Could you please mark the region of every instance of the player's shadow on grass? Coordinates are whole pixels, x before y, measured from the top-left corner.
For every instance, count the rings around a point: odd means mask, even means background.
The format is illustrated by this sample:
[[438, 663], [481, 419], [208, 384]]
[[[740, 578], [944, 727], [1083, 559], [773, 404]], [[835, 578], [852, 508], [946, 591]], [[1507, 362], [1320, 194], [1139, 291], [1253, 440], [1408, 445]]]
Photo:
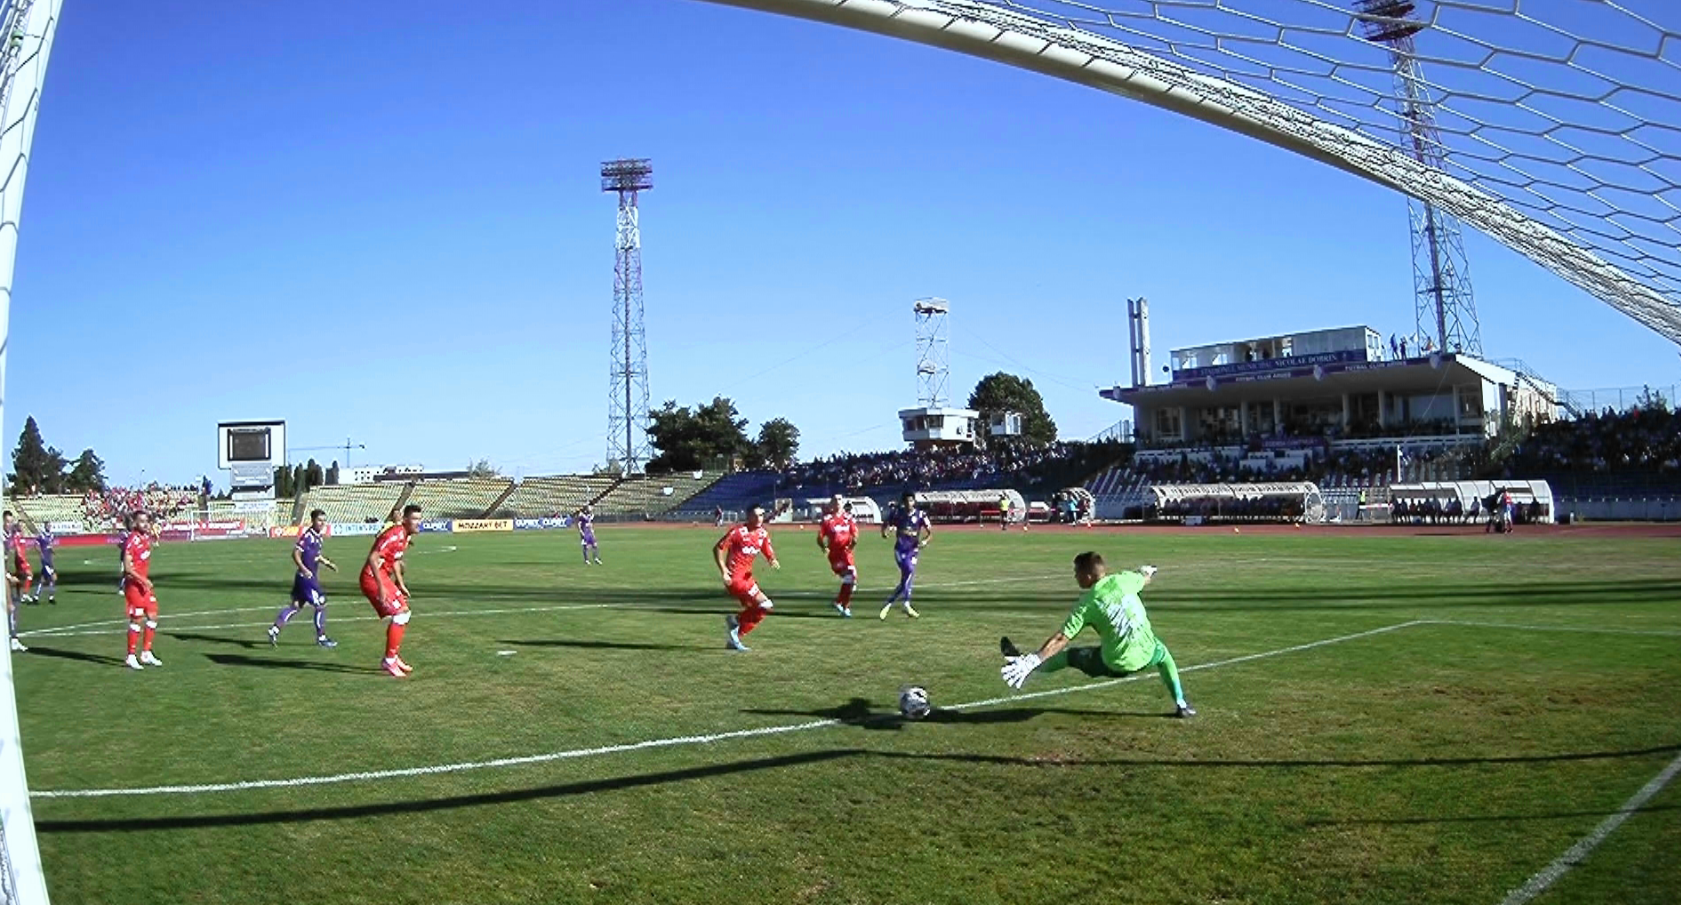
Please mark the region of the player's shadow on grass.
[[575, 648], [597, 650], [657, 651], [714, 650], [717, 645], [689, 645], [640, 642], [622, 642], [574, 639], [542, 639], [538, 640], [499, 640], [495, 643], [512, 646]]
[[31, 645], [27, 653], [27, 657], [43, 657], [79, 661], [108, 666], [124, 666], [124, 660], [120, 657], [44, 647], [37, 645]]
[[912, 721], [896, 711], [875, 711], [869, 699], [854, 697], [845, 703], [832, 708], [809, 710], [750, 708], [741, 712], [759, 715], [798, 716], [836, 720], [843, 724], [874, 731], [898, 731], [911, 722], [983, 725], [1023, 722], [1044, 715], [1055, 714], [1084, 717], [1150, 718], [1172, 716], [1166, 713], [1120, 712], [1031, 707], [964, 710], [935, 709], [921, 720]]
[[239, 646], [246, 649], [256, 649], [265, 648], [270, 646], [267, 641], [256, 641], [245, 639], [230, 638], [225, 636], [207, 635], [189, 632], [166, 632], [172, 638], [184, 641], [196, 641]]
[[423, 813], [553, 799], [723, 777], [776, 769], [809, 766], [868, 754], [862, 749], [835, 749], [740, 761], [645, 774], [575, 782], [525, 789], [454, 796], [427, 800], [287, 810], [256, 813], [124, 819], [48, 820], [35, 822], [37, 833], [132, 832], [286, 824]]
[[336, 663], [317, 661], [297, 661], [278, 659], [250, 657], [238, 654], [228, 654], [206, 653], [205, 657], [218, 665], [250, 667], [270, 669], [287, 669], [367, 675], [381, 674], [381, 670], [374, 667], [359, 667]]

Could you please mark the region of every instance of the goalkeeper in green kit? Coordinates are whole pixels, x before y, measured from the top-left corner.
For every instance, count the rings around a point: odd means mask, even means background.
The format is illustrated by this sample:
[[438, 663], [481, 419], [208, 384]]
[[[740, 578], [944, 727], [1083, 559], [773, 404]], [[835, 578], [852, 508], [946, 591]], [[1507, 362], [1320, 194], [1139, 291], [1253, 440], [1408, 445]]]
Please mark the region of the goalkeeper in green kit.
[[[1120, 678], [1154, 666], [1173, 697], [1178, 717], [1185, 718], [1197, 715], [1183, 694], [1175, 662], [1165, 646], [1156, 638], [1138, 594], [1151, 581], [1157, 569], [1145, 565], [1138, 570], [1110, 574], [1101, 555], [1089, 551], [1074, 558], [1075, 578], [1084, 592], [1060, 632], [1047, 640], [1037, 653], [1022, 654], [1007, 637], [1000, 640], [1000, 648], [1007, 661], [1000, 673], [1010, 687], [1019, 689], [1034, 670], [1055, 671], [1071, 667], [1093, 678]], [[1101, 637], [1101, 646], [1068, 647], [1069, 643], [1089, 624]]]

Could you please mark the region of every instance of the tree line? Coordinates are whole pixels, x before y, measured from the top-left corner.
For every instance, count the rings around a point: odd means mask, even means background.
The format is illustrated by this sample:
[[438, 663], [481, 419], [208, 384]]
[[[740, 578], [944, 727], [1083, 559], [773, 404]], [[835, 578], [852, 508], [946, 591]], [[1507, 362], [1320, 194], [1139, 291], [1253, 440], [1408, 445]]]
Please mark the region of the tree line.
[[83, 450], [74, 461], [68, 461], [59, 449], [46, 445], [36, 420], [31, 415], [27, 419], [13, 453], [11, 471], [6, 477], [10, 492], [15, 495], [82, 493], [105, 490], [107, 485], [103, 462], [91, 448]]
[[[788, 419], [779, 417], [762, 423], [755, 439], [747, 435], [748, 419], [742, 417], [731, 399], [717, 395], [710, 403], [681, 407], [673, 399], [649, 413], [648, 440], [658, 454], [646, 464], [649, 471], [654, 473], [728, 468], [738, 465], [748, 469], [783, 468], [797, 461], [801, 431]], [[969, 396], [967, 407], [978, 412], [983, 430], [977, 440], [982, 443], [1011, 442], [1042, 445], [1056, 441], [1057, 425], [1045, 410], [1041, 394], [1028, 379], [1001, 372], [983, 377]], [[993, 415], [1009, 412], [1022, 415], [1021, 437], [1001, 441], [985, 436], [984, 427]]]

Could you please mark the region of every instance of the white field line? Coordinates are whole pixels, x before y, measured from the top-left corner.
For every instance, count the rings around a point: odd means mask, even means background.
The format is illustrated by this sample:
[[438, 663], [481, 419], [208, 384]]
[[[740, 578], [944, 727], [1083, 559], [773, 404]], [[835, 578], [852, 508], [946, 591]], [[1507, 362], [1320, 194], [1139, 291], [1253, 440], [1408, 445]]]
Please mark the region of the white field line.
[[[840, 725], [842, 720], [830, 718], [791, 724], [698, 735], [678, 736], [589, 748], [576, 748], [544, 753], [487, 760], [338, 774], [189, 785], [31, 791], [31, 797], [45, 799], [193, 794], [311, 786], [443, 774], [576, 759], [643, 750], [710, 744], [723, 741], [779, 735]], [[1205, 670], [1278, 656], [1377, 635], [1419, 624], [1406, 622], [1361, 632], [1185, 667], [1180, 672]], [[1146, 673], [1118, 679], [959, 704], [947, 709], [961, 710], [1010, 702], [1091, 691], [1144, 678]]]
[[1667, 637], [1681, 637], [1681, 630], [1651, 630], [1545, 625], [1519, 624], [1483, 621], [1430, 619], [1421, 621], [1427, 624], [1496, 628], [1531, 631], [1600, 634]]
[[1678, 756], [1639, 790], [1618, 809], [1549, 865], [1529, 878], [1523, 885], [1511, 891], [1502, 901], [1502, 905], [1524, 905], [1537, 897], [1574, 867], [1584, 861], [1590, 853], [1633, 814], [1638, 811], [1681, 772], [1681, 756]]
[[[615, 608], [624, 609], [636, 609], [634, 605], [611, 603], [575, 604], [512, 608], [497, 608], [473, 610], [456, 610], [423, 613], [423, 618], [428, 619], [453, 617], [498, 615]], [[108, 635], [126, 633], [126, 621], [121, 628], [106, 628], [78, 631], [59, 631], [41, 630], [42, 634], [19, 633], [36, 640], [89, 635]], [[227, 623], [203, 625], [197, 624], [181, 626], [160, 626], [160, 631], [193, 631], [264, 627], [274, 624], [272, 620], [263, 622]], [[336, 616], [332, 619], [335, 624], [346, 622], [384, 621], [382, 617], [371, 615], [355, 616]]]
[[[125, 618], [19, 631], [20, 637], [45, 638], [124, 633], [128, 623]], [[637, 604], [583, 604], [491, 609], [427, 611], [420, 613], [424, 618], [549, 612], [563, 610], [622, 608], [637, 609]], [[278, 612], [281, 606], [248, 607], [159, 615], [159, 623], [169, 620], [171, 630], [200, 630], [263, 627], [273, 622], [178, 626], [173, 625], [173, 620], [247, 612]], [[948, 588], [1045, 581], [1060, 577], [1059, 573], [1055, 575], [1040, 575], [947, 582], [931, 582], [918, 586], [922, 588]], [[778, 597], [797, 599], [827, 599], [832, 596], [826, 592], [791, 592]], [[377, 617], [335, 616], [334, 622], [376, 621]], [[878, 589], [859, 587], [859, 594], [884, 593], [893, 590], [890, 585]]]

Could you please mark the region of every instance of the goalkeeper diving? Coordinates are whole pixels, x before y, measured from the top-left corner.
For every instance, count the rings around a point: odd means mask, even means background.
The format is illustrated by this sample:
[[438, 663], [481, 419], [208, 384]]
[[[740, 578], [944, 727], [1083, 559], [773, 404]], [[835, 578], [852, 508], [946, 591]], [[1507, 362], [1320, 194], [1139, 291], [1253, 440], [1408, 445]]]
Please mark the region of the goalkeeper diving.
[[[1071, 667], [1093, 678], [1121, 678], [1154, 666], [1173, 698], [1177, 717], [1186, 718], [1197, 715], [1184, 696], [1175, 662], [1164, 644], [1156, 638], [1138, 593], [1151, 582], [1158, 569], [1144, 565], [1137, 571], [1109, 572], [1100, 553], [1086, 552], [1074, 558], [1075, 579], [1084, 592], [1060, 631], [1049, 638], [1037, 652], [1024, 654], [1006, 637], [999, 641], [1006, 662], [1001, 671], [1002, 679], [1012, 688], [1020, 689], [1030, 674], [1037, 670], [1052, 672]], [[1069, 647], [1070, 642], [1089, 624], [1102, 638], [1099, 646]]]

